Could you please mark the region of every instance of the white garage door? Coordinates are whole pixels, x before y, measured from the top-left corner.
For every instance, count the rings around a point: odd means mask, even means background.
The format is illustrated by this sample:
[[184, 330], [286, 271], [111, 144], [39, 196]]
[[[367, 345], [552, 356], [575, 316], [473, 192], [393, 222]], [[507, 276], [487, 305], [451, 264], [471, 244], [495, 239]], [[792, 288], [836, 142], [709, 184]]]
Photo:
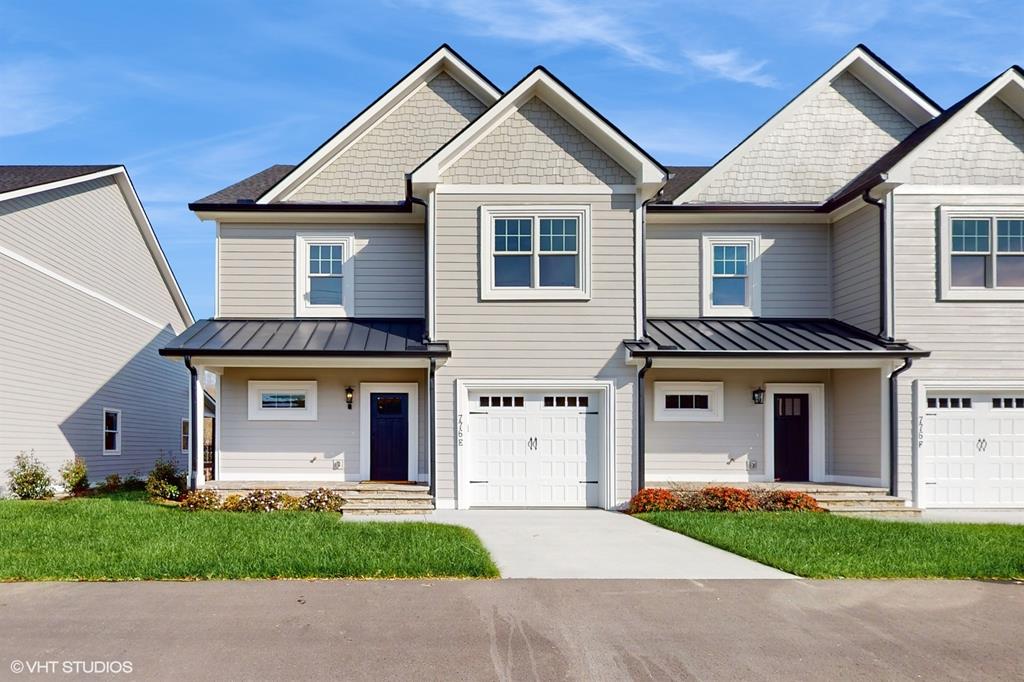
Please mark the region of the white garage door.
[[472, 506], [539, 507], [575, 507], [599, 505], [600, 414], [596, 395], [581, 392], [531, 391], [482, 391], [470, 394], [470, 481]]
[[925, 507], [1001, 507], [1024, 506], [1024, 393], [965, 393], [928, 393], [922, 447], [922, 496]]

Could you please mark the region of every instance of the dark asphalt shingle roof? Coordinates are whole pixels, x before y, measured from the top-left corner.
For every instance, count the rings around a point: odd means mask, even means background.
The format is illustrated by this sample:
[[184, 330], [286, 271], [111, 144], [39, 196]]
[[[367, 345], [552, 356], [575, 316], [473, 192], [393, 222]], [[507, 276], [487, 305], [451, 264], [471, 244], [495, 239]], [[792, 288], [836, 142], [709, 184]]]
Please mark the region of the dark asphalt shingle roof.
[[194, 202], [196, 204], [224, 204], [247, 203], [253, 202], [266, 191], [277, 183], [297, 166], [293, 165], [283, 164], [276, 164], [242, 180]]
[[368, 319], [342, 318], [338, 319], [206, 319], [198, 321], [160, 350], [163, 356], [258, 355], [379, 356], [383, 355], [446, 356], [450, 354], [446, 344], [424, 344], [425, 324], [424, 319]]
[[0, 193], [13, 191], [64, 180], [119, 167], [116, 163], [112, 165], [0, 165]]
[[655, 203], [670, 203], [695, 183], [710, 170], [712, 166], [666, 166], [671, 175]]
[[888, 341], [869, 332], [836, 320], [823, 318], [793, 318], [789, 319], [747, 318], [714, 319], [702, 318], [681, 318], [677, 319], [648, 319], [647, 324], [647, 337], [641, 342], [627, 341], [626, 346], [634, 355], [731, 356], [809, 356], [818, 355], [873, 356], [884, 355], [911, 356], [928, 354], [902, 341]]

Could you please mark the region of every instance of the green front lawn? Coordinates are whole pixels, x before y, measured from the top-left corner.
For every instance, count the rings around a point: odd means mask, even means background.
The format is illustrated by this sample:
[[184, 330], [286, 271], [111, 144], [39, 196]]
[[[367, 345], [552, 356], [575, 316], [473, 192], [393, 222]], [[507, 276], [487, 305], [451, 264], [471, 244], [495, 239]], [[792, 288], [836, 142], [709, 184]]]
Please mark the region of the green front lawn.
[[922, 523], [854, 518], [822, 513], [772, 512], [723, 513], [706, 512], [657, 512], [637, 515], [641, 519], [740, 555], [800, 576], [815, 578], [1024, 578], [1024, 526], [993, 524]]
[[214, 511], [190, 512], [147, 502], [143, 493], [124, 493], [111, 496], [36, 502], [0, 500], [0, 580], [115, 580], [170, 579], [496, 577], [499, 573], [474, 532], [457, 526], [417, 522], [343, 522], [335, 512], [275, 512], [264, 514]]

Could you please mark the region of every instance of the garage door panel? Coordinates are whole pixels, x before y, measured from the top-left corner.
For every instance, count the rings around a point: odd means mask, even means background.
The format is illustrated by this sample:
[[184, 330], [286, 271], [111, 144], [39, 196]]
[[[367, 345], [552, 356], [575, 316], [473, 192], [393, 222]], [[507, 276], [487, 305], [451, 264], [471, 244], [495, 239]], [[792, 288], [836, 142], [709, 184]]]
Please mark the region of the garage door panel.
[[955, 397], [946, 393], [942, 399], [929, 393], [926, 405], [921, 467], [923, 490], [923, 501], [926, 506], [971, 507], [1024, 506], [1024, 402], [1020, 397], [969, 392]]
[[548, 392], [526, 392], [510, 406], [471, 394], [470, 442], [472, 506], [589, 506], [598, 504], [598, 487], [594, 482], [599, 474], [600, 416], [594, 408], [595, 401], [590, 395], [585, 399], [578, 393], [571, 395]]

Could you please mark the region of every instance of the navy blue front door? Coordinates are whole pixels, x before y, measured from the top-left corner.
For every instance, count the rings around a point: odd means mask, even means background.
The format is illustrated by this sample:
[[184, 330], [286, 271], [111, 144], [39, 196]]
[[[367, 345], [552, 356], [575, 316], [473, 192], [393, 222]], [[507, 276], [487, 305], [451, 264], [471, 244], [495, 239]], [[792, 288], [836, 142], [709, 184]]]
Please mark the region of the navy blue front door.
[[404, 481], [409, 479], [408, 470], [408, 436], [409, 432], [408, 395], [404, 393], [370, 393], [370, 479], [381, 481]]

